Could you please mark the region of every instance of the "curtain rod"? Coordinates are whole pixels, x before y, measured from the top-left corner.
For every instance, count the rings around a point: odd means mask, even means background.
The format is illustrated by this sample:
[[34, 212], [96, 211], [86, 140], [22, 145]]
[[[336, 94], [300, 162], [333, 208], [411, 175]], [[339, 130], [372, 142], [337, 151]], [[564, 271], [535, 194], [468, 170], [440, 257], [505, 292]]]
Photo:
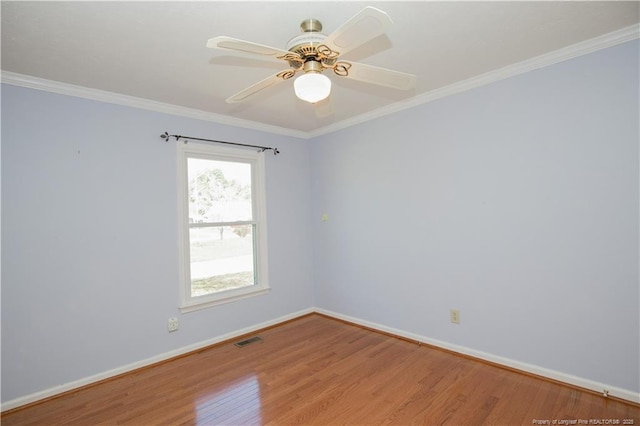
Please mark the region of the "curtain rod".
[[199, 138], [180, 135], [169, 135], [168, 132], [163, 132], [165, 133], [159, 136], [164, 139], [167, 143], [171, 137], [174, 137], [176, 141], [183, 139], [185, 144], [190, 140], [202, 141], [209, 142], [239, 146], [245, 147], [256, 148], [261, 152], [268, 150], [272, 150], [274, 155], [280, 154], [277, 148], [255, 145], [244, 144], [232, 142], [222, 141], [210, 139]]

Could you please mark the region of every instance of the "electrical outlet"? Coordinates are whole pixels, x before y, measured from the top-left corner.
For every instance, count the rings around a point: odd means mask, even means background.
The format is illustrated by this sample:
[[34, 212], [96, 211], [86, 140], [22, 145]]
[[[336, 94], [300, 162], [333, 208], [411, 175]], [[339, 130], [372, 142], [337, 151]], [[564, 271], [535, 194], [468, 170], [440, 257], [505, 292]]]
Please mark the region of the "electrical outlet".
[[450, 309], [450, 319], [451, 323], [460, 324], [460, 314], [459, 310], [454, 309]]
[[169, 332], [173, 332], [178, 330], [179, 323], [177, 318], [173, 317], [174, 318], [169, 318], [168, 321], [167, 327]]

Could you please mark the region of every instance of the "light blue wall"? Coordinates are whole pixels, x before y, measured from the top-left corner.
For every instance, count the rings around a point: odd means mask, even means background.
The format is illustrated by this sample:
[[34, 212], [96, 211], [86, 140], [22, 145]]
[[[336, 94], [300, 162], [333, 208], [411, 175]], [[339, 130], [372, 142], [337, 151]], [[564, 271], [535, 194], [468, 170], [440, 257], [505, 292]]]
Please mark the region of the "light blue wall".
[[[640, 391], [638, 239], [639, 224], [638, 41], [571, 60], [321, 137], [311, 142], [5, 85], [2, 92], [2, 401], [9, 401], [314, 306], [413, 333], [634, 391]], [[183, 315], [178, 312], [175, 146], [158, 138], [163, 131], [280, 147], [281, 156], [267, 155], [270, 294]], [[167, 334], [165, 321], [174, 315], [180, 318], [180, 331]], [[462, 325], [449, 324], [449, 307], [461, 310]]]
[[[309, 145], [306, 141], [33, 90], [2, 85], [2, 401], [7, 401], [77, 380], [309, 308], [312, 304]], [[178, 312], [176, 142], [165, 143], [158, 135], [166, 132], [279, 147], [281, 154], [276, 157], [266, 151], [270, 294], [182, 315]], [[180, 331], [169, 334], [166, 328], [167, 318], [175, 316], [180, 319]]]
[[[316, 139], [311, 146], [316, 306], [353, 317], [636, 392], [640, 391], [640, 339], [638, 255], [639, 207], [639, 132], [638, 41], [634, 41], [440, 100]], [[449, 308], [460, 309], [462, 324], [449, 323]], [[324, 212], [330, 216], [326, 223], [319, 220]]]

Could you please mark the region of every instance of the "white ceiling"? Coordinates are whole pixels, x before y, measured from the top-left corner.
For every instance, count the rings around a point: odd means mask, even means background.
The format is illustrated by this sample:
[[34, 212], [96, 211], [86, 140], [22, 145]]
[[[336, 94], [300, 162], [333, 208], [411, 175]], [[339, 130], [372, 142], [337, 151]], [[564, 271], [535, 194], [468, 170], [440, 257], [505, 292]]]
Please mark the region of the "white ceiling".
[[[466, 2], [399, 1], [383, 2], [270, 2], [221, 1], [207, 2], [12, 2], [3, 1], [1, 12], [3, 82], [7, 74], [25, 75], [120, 94], [200, 111], [214, 119], [228, 116], [241, 123], [287, 129], [297, 134], [309, 134], [374, 117], [429, 98], [429, 94], [438, 93], [497, 70], [557, 51], [581, 42], [636, 25], [640, 20], [639, 1], [576, 2], [535, 1], [489, 2], [480, 1]], [[385, 10], [395, 25], [386, 33], [340, 58], [417, 74], [417, 86], [411, 91], [399, 91], [341, 78], [327, 72], [333, 82], [331, 115], [319, 119], [312, 105], [296, 99], [290, 80], [265, 90], [248, 102], [240, 104], [226, 104], [225, 99], [238, 91], [287, 67], [285, 63], [233, 56], [205, 47], [206, 41], [215, 36], [224, 35], [284, 49], [288, 40], [300, 33], [299, 24], [305, 17], [321, 20], [327, 35], [367, 5]]]

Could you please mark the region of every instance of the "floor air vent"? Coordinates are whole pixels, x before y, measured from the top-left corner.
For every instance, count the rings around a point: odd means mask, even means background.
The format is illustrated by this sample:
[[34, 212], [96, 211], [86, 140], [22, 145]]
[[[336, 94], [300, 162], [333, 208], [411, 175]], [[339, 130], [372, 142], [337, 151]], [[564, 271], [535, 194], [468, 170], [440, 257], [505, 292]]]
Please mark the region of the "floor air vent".
[[262, 338], [258, 336], [256, 336], [234, 343], [234, 345], [240, 348], [241, 348], [250, 344], [258, 342], [262, 342]]

